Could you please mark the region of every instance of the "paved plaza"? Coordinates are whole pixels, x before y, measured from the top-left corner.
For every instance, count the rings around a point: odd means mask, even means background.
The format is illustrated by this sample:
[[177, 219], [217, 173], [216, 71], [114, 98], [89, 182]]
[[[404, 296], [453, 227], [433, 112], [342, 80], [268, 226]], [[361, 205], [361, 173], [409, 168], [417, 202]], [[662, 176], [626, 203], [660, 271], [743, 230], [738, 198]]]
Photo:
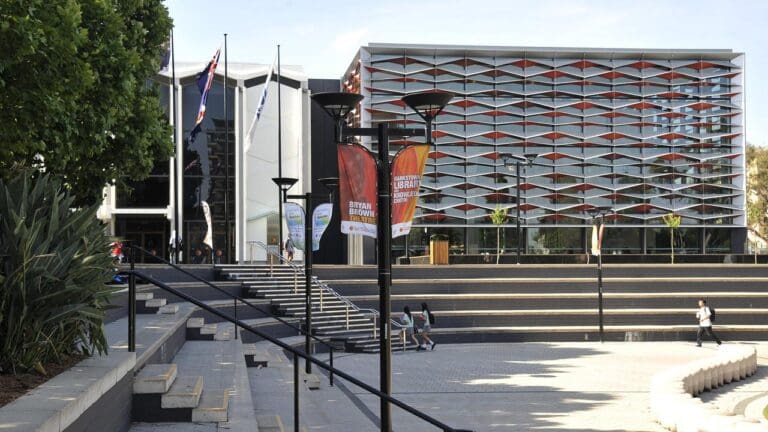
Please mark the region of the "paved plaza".
[[[649, 414], [648, 395], [650, 379], [656, 373], [666, 368], [711, 355], [716, 348], [713, 343], [700, 348], [686, 342], [636, 343], [528, 343], [439, 345], [434, 351], [393, 353], [393, 395], [452, 426], [479, 431], [525, 431], [548, 430], [581, 431], [662, 431]], [[321, 390], [302, 392], [302, 424], [309, 430], [377, 430], [378, 399], [348, 383], [334, 388], [323, 385]], [[378, 356], [357, 354], [336, 357], [337, 367], [378, 387]], [[395, 431], [432, 431], [436, 429], [395, 407], [393, 414]], [[279, 403], [269, 403], [263, 409], [280, 411], [286, 426], [292, 424], [290, 393]], [[753, 393], [768, 392], [768, 380], [763, 378], [757, 383], [738, 390]], [[759, 345], [761, 368], [757, 378], [764, 377], [768, 358], [768, 348]], [[286, 368], [283, 385], [288, 389], [290, 369]], [[343, 425], [334, 423], [339, 416], [344, 418]], [[265, 401], [254, 396], [257, 407]], [[252, 385], [258, 384], [252, 375]]]

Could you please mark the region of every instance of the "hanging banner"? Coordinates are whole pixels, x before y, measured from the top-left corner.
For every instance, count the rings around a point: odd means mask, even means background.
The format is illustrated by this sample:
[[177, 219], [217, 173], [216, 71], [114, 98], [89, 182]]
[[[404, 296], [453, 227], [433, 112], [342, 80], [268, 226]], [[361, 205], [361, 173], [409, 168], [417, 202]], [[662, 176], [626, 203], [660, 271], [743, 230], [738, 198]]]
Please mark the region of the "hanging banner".
[[377, 220], [377, 173], [376, 162], [372, 155], [364, 147], [357, 144], [350, 145], [346, 144], [338, 144], [339, 181], [341, 218], [341, 232], [345, 234], [358, 234], [370, 237], [376, 238], [377, 230], [376, 224]]
[[284, 204], [284, 216], [286, 220], [289, 235], [292, 240], [295, 247], [301, 250], [304, 250], [305, 240], [305, 216], [304, 209], [297, 203], [288, 202]]
[[203, 243], [207, 245], [213, 250], [212, 235], [212, 228], [211, 211], [209, 205], [205, 200], [201, 202], [203, 208], [204, 216], [207, 226], [207, 231], [203, 241]]
[[332, 218], [333, 205], [329, 203], [319, 204], [314, 210], [312, 217], [313, 236], [312, 241], [312, 250], [317, 252], [320, 248], [320, 241], [324, 232], [329, 225]]
[[422, 175], [429, 152], [430, 146], [426, 144], [406, 146], [395, 155], [392, 165], [392, 238], [406, 235], [410, 232], [412, 220], [415, 213]]
[[601, 254], [601, 246], [605, 224], [600, 224], [600, 228], [595, 224], [592, 228], [591, 245], [590, 249], [592, 255], [596, 256]]

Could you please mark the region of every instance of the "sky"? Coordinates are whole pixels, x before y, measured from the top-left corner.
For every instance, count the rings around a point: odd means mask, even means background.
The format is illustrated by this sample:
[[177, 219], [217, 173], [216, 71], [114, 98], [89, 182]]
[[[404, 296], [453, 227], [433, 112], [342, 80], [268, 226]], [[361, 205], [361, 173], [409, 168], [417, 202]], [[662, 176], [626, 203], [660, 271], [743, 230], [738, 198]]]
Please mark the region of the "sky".
[[214, 2], [199, 0], [167, 0], [166, 4], [174, 21], [175, 30], [176, 60], [207, 62], [218, 47], [223, 44], [223, 34], [228, 32], [228, 61], [268, 63], [274, 60], [277, 44], [281, 45], [281, 63], [287, 65], [301, 65], [310, 78], [339, 78], [350, 63], [360, 46], [370, 43], [399, 43], [551, 47], [727, 49], [746, 53], [746, 134], [748, 142], [768, 147], [768, 39], [768, 0], [545, 0], [529, 1], [507, 0], [381, 0], [377, 1], [301, 0], [221, 0]]

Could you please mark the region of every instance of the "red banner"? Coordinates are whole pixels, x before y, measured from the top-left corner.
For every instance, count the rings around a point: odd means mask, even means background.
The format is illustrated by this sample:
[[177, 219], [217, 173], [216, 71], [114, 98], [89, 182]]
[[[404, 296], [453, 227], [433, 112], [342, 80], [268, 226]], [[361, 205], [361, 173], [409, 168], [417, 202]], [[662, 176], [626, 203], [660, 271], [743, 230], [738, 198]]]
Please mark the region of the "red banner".
[[392, 164], [392, 239], [409, 233], [418, 198], [421, 180], [430, 146], [425, 144], [407, 146], [397, 153]]
[[377, 174], [376, 161], [367, 149], [357, 144], [350, 145], [346, 144], [338, 144], [339, 181], [341, 218], [341, 232], [345, 234], [357, 234], [375, 238], [377, 233]]

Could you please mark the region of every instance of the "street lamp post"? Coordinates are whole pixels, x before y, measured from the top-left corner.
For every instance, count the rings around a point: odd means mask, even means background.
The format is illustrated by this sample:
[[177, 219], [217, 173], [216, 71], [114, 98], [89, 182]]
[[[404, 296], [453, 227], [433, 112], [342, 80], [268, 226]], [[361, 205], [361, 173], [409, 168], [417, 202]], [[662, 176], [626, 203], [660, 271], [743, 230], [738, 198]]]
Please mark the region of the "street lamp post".
[[[364, 99], [362, 95], [350, 93], [337, 93], [320, 93], [313, 95], [312, 99], [320, 105], [335, 121], [335, 137], [337, 142], [348, 137], [359, 136], [378, 137], [377, 174], [377, 249], [380, 321], [379, 326], [380, 348], [380, 391], [387, 395], [391, 394], [390, 305], [391, 267], [391, 177], [389, 157], [389, 137], [422, 136], [426, 135], [424, 129], [417, 129], [389, 127], [388, 123], [379, 123], [377, 128], [349, 128], [344, 125], [345, 117]], [[442, 92], [427, 92], [404, 97], [402, 100], [424, 118], [430, 128], [434, 118], [452, 98], [453, 94]], [[380, 429], [388, 432], [392, 430], [391, 408], [389, 402], [382, 398], [380, 404]]]
[[504, 153], [499, 156], [501, 156], [506, 167], [511, 170], [512, 164], [510, 160], [514, 161], [514, 165], [516, 170], [516, 229], [517, 237], [516, 260], [517, 265], [521, 263], [521, 213], [520, 215], [521, 208], [520, 203], [521, 197], [521, 193], [520, 189], [521, 185], [521, 164], [525, 163], [529, 168], [538, 155], [530, 153], [521, 156]]
[[591, 207], [588, 211], [593, 220], [595, 229], [597, 232], [597, 244], [592, 246], [596, 246], [597, 256], [597, 272], [598, 294], [598, 309], [599, 339], [602, 344], [604, 341], [604, 331], [603, 308], [603, 281], [602, 275], [603, 271], [602, 264], [602, 233], [604, 224], [604, 218], [612, 209], [605, 207]]
[[[294, 178], [287, 178], [279, 177], [272, 179], [274, 183], [278, 185], [283, 195], [283, 204], [289, 199], [296, 199], [305, 201], [305, 220], [304, 259], [305, 285], [305, 351], [308, 356], [311, 355], [312, 313], [312, 302], [311, 298], [312, 290], [312, 225], [310, 220], [312, 208], [312, 196], [311, 192], [299, 195], [289, 195], [287, 192], [298, 180]], [[311, 362], [307, 359], [305, 363], [305, 370], [307, 374], [311, 374], [312, 366]]]

